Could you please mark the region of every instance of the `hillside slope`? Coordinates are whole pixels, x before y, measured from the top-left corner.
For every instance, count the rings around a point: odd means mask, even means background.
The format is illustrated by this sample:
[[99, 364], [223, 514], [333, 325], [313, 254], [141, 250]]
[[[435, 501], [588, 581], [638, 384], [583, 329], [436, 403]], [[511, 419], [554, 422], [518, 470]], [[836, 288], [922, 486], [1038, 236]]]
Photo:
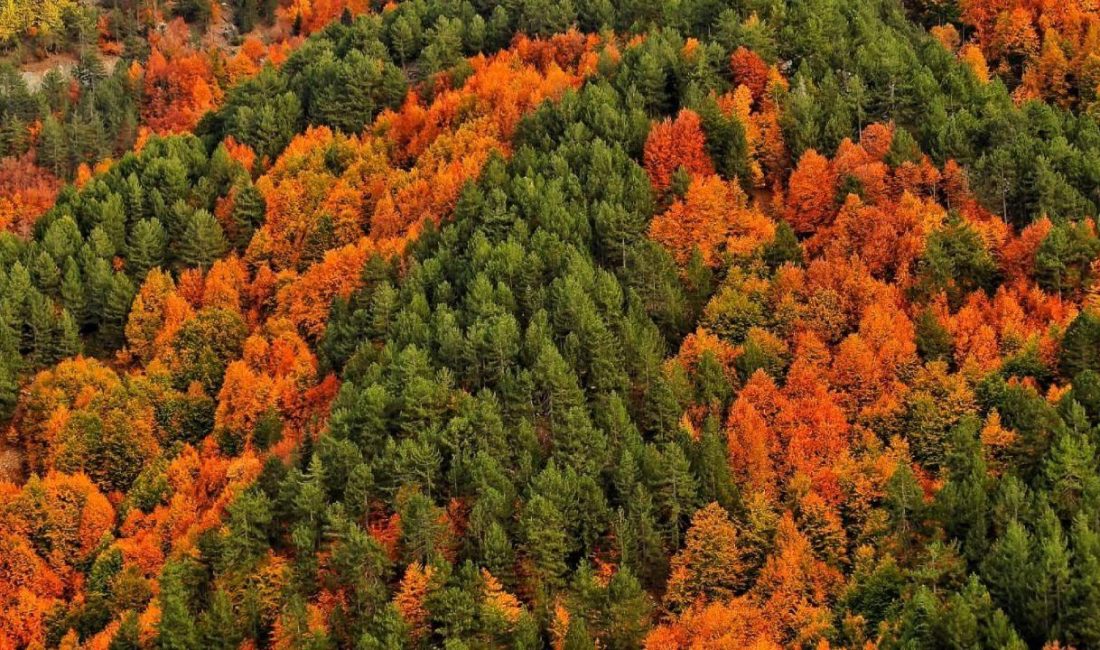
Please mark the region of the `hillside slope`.
[[[152, 10], [179, 16], [162, 28], [133, 32], [112, 74], [85, 48], [68, 83], [53, 75], [32, 92], [13, 69], [0, 72], [0, 400], [16, 470], [0, 492], [0, 648], [711, 648], [1092, 647], [1100, 644], [1100, 307], [1098, 296], [1100, 136], [1095, 114], [1100, 14], [1084, 5], [873, 0], [599, 2], [409, 0], [398, 3], [233, 4], [235, 25], [252, 36], [229, 50], [200, 27], [228, 21], [194, 1]], [[43, 46], [40, 34], [0, 37]]]

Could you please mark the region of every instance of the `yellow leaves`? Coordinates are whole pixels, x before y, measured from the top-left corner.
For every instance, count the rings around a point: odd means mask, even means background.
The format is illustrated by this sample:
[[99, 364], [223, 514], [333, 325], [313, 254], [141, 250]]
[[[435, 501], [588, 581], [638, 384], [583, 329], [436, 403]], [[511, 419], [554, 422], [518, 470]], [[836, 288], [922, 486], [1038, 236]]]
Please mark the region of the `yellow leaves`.
[[491, 611], [500, 616], [510, 624], [514, 625], [519, 619], [523, 612], [523, 607], [518, 598], [505, 590], [497, 579], [489, 573], [486, 569], [482, 568], [481, 573], [484, 585], [484, 604]]
[[830, 626], [829, 604], [844, 580], [839, 572], [814, 557], [809, 541], [796, 526], [789, 512], [779, 520], [775, 544], [775, 550], [765, 563], [754, 589], [761, 601], [763, 610], [774, 620], [782, 636], [794, 645], [800, 646], [821, 636]]
[[958, 55], [960, 60], [967, 65], [978, 80], [984, 84], [989, 82], [990, 74], [986, 60], [979, 47], [973, 44], [968, 43], [960, 49]]
[[218, 397], [218, 404], [215, 416], [215, 427], [220, 431], [228, 431], [242, 438], [247, 438], [257, 422], [272, 405], [273, 380], [264, 374], [253, 372], [246, 362], [234, 361], [227, 367], [223, 384]]
[[950, 52], [954, 52], [958, 49], [960, 41], [960, 36], [958, 31], [953, 24], [947, 24], [934, 26], [929, 29], [929, 33], [935, 38]]
[[[8, 613], [19, 611], [22, 620], [29, 622], [35, 619], [22, 606], [36, 603], [48, 610], [52, 599], [60, 597], [65, 589], [79, 589], [79, 575], [75, 571], [76, 565], [87, 560], [114, 528], [115, 510], [86, 475], [69, 475], [51, 472], [43, 478], [32, 477], [19, 492], [8, 491], [0, 497], [0, 514], [4, 529], [0, 536], [0, 606]], [[0, 615], [0, 634], [11, 631], [9, 618]], [[23, 634], [35, 634], [33, 625], [23, 629]]]
[[[257, 181], [256, 186], [264, 197], [267, 207], [265, 223], [250, 243], [246, 257], [252, 263], [268, 259], [277, 270], [299, 268], [305, 247], [321, 245], [327, 250], [353, 243], [361, 236], [367, 218], [391, 170], [382, 142], [368, 134], [362, 137], [338, 135], [325, 127], [316, 127], [294, 138], [269, 172]], [[326, 157], [337, 152], [344, 161], [343, 171], [337, 176], [326, 162]], [[327, 241], [318, 241], [322, 229], [330, 229]]]
[[56, 31], [62, 27], [64, 13], [77, 4], [72, 0], [7, 0], [0, 4], [0, 42], [10, 41], [22, 35], [35, 36], [44, 36]]
[[986, 418], [980, 433], [980, 437], [984, 451], [994, 470], [999, 470], [1008, 453], [1009, 449], [1014, 445], [1018, 437], [1016, 433], [1002, 425], [1001, 418], [997, 409], [993, 409]]

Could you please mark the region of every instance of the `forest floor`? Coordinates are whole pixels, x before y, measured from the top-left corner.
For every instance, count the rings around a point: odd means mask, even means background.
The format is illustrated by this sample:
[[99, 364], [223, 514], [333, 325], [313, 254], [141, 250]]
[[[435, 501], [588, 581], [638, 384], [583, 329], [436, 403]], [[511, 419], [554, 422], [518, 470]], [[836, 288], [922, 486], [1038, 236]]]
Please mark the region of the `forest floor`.
[[5, 481], [17, 484], [21, 484], [25, 478], [23, 470], [23, 454], [18, 445], [14, 444], [8, 440], [0, 436], [0, 481]]
[[[49, 55], [45, 59], [29, 62], [19, 67], [23, 78], [32, 92], [40, 87], [45, 76], [52, 70], [58, 70], [63, 76], [67, 76], [77, 62], [77, 58], [72, 53], [62, 52]], [[100, 58], [107, 73], [111, 74], [119, 60], [118, 56], [100, 54]]]

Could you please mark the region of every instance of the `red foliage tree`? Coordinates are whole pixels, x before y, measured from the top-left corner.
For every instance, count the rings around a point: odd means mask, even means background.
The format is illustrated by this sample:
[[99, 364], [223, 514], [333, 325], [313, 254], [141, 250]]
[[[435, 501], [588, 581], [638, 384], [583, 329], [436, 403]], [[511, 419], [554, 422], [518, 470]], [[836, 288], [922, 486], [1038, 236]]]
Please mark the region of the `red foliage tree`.
[[694, 175], [710, 176], [714, 173], [713, 164], [706, 151], [705, 139], [698, 114], [689, 109], [682, 109], [675, 120], [666, 120], [653, 126], [647, 139], [644, 150], [644, 165], [654, 188], [661, 192], [669, 189], [674, 171], [682, 167], [688, 172]]
[[742, 46], [737, 48], [731, 56], [730, 63], [735, 83], [745, 85], [750, 90], [755, 101], [761, 101], [768, 85], [770, 72], [769, 67], [765, 61], [754, 52]]

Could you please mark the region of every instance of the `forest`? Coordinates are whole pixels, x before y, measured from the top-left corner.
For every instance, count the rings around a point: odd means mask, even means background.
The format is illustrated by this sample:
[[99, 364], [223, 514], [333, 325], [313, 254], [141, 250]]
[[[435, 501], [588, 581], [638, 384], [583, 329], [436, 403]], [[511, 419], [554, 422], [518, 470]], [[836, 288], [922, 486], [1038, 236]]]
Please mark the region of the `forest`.
[[1100, 5], [1086, 0], [8, 0], [0, 5], [0, 650], [482, 650], [918, 649], [1063, 650], [1100, 647]]

